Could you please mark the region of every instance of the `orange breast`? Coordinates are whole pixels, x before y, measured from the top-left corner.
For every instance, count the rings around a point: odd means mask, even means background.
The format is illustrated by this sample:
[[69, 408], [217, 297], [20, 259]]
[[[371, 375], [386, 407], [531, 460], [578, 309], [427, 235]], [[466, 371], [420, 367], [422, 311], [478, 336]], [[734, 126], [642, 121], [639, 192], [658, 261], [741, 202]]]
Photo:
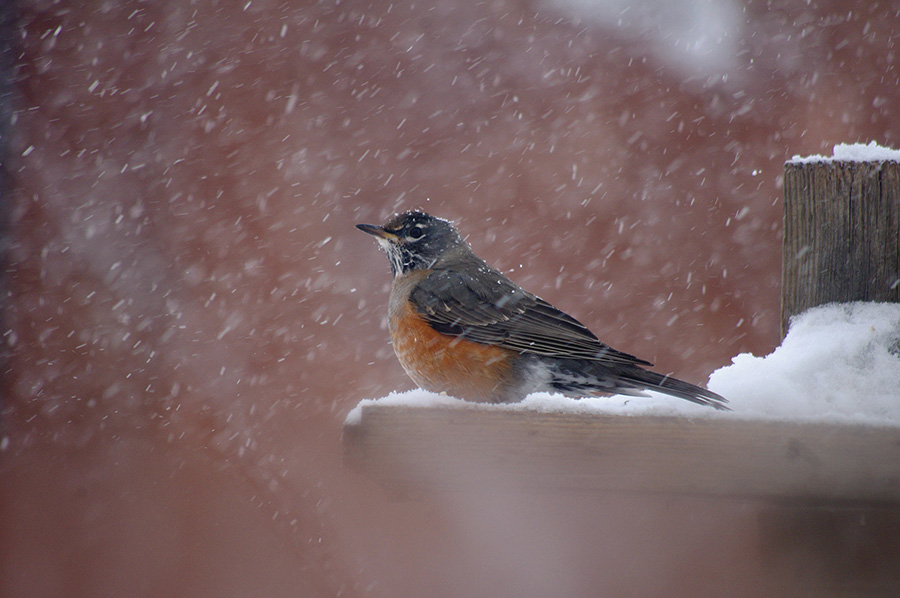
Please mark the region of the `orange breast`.
[[407, 374], [422, 388], [435, 392], [444, 392], [455, 397], [475, 401], [497, 402], [505, 399], [505, 392], [511, 383], [512, 361], [516, 354], [505, 349], [440, 334], [429, 326], [409, 303], [405, 302], [390, 318], [390, 328], [394, 351]]

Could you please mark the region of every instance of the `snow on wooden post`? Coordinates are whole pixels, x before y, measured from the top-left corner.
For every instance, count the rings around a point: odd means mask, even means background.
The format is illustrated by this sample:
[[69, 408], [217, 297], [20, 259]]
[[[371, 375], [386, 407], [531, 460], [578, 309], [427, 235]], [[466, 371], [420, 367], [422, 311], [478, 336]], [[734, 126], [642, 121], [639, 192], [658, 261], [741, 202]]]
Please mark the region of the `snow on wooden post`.
[[871, 145], [836, 145], [833, 158], [815, 157], [793, 159], [785, 164], [782, 314], [782, 336], [786, 333], [789, 318], [808, 308], [831, 302], [868, 301], [900, 302], [900, 152]]

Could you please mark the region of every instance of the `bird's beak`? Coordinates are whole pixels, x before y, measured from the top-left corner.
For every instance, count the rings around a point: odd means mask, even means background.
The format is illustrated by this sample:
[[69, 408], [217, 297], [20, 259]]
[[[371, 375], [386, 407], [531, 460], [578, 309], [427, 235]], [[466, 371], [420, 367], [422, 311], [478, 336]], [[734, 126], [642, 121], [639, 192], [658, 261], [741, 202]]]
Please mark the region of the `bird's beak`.
[[397, 241], [398, 239], [397, 235], [389, 232], [380, 226], [368, 224], [357, 224], [356, 228], [362, 231], [375, 236], [380, 240], [384, 240], [392, 243]]

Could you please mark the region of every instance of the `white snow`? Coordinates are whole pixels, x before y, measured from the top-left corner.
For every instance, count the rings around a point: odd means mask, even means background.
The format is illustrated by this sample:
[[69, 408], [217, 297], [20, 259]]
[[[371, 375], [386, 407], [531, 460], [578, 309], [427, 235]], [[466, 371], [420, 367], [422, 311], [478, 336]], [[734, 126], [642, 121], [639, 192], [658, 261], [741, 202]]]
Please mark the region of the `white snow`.
[[411, 407], [434, 407], [516, 411], [529, 411], [546, 413], [640, 415], [677, 415], [690, 416], [705, 415], [714, 416], [721, 413], [708, 408], [660, 394], [648, 392], [648, 396], [637, 398], [630, 396], [619, 395], [608, 397], [571, 398], [559, 394], [541, 393], [534, 393], [517, 403], [499, 404], [479, 403], [469, 402], [442, 394], [438, 394], [420, 389], [403, 392], [393, 392], [381, 399], [363, 399], [347, 416], [344, 424], [355, 425], [360, 423], [363, 407], [371, 405], [391, 405]]
[[831, 162], [835, 161], [858, 162], [900, 161], [900, 150], [884, 147], [873, 141], [867, 145], [859, 143], [851, 144], [838, 144], [833, 147], [833, 156], [829, 157], [820, 155], [804, 156], [795, 155], [789, 162], [794, 163]]
[[732, 412], [722, 412], [656, 393], [644, 398], [619, 396], [576, 399], [542, 393], [533, 394], [520, 403], [497, 405], [470, 403], [450, 397], [421, 390], [390, 394], [384, 398], [363, 400], [347, 415], [346, 424], [359, 424], [363, 406], [376, 404], [424, 407], [471, 408], [499, 410], [627, 415], [659, 415], [719, 418], [764, 419], [900, 426], [900, 304], [852, 303], [816, 307], [792, 319], [789, 331], [781, 346], [765, 358], [743, 353], [733, 358], [733, 363], [714, 372], [710, 379], [709, 388], [729, 399]]
[[356, 425], [360, 423], [363, 406], [375, 405], [429, 407], [465, 407], [479, 404], [469, 403], [443, 394], [439, 394], [419, 389], [403, 392], [392, 392], [381, 399], [364, 399], [349, 412], [345, 420], [345, 425]]
[[787, 336], [774, 352], [764, 357], [741, 354], [733, 358], [732, 365], [721, 368], [711, 375], [709, 388], [731, 399], [731, 407], [742, 416], [802, 421], [850, 422], [900, 426], [900, 303], [860, 303], [832, 304], [811, 309], [792, 319]]

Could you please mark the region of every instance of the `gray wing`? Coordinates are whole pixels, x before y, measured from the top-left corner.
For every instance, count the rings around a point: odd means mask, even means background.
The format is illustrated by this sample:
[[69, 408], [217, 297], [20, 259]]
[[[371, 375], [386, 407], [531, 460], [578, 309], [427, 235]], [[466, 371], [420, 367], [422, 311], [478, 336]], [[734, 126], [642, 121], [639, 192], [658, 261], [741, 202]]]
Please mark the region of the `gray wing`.
[[429, 324], [442, 333], [521, 352], [566, 359], [582, 359], [619, 364], [650, 366], [649, 362], [616, 350], [603, 343], [580, 322], [536, 296], [525, 291], [510, 281], [500, 273], [481, 262], [478, 266], [478, 276], [459, 271], [437, 270], [417, 285], [410, 297], [417, 310]]

